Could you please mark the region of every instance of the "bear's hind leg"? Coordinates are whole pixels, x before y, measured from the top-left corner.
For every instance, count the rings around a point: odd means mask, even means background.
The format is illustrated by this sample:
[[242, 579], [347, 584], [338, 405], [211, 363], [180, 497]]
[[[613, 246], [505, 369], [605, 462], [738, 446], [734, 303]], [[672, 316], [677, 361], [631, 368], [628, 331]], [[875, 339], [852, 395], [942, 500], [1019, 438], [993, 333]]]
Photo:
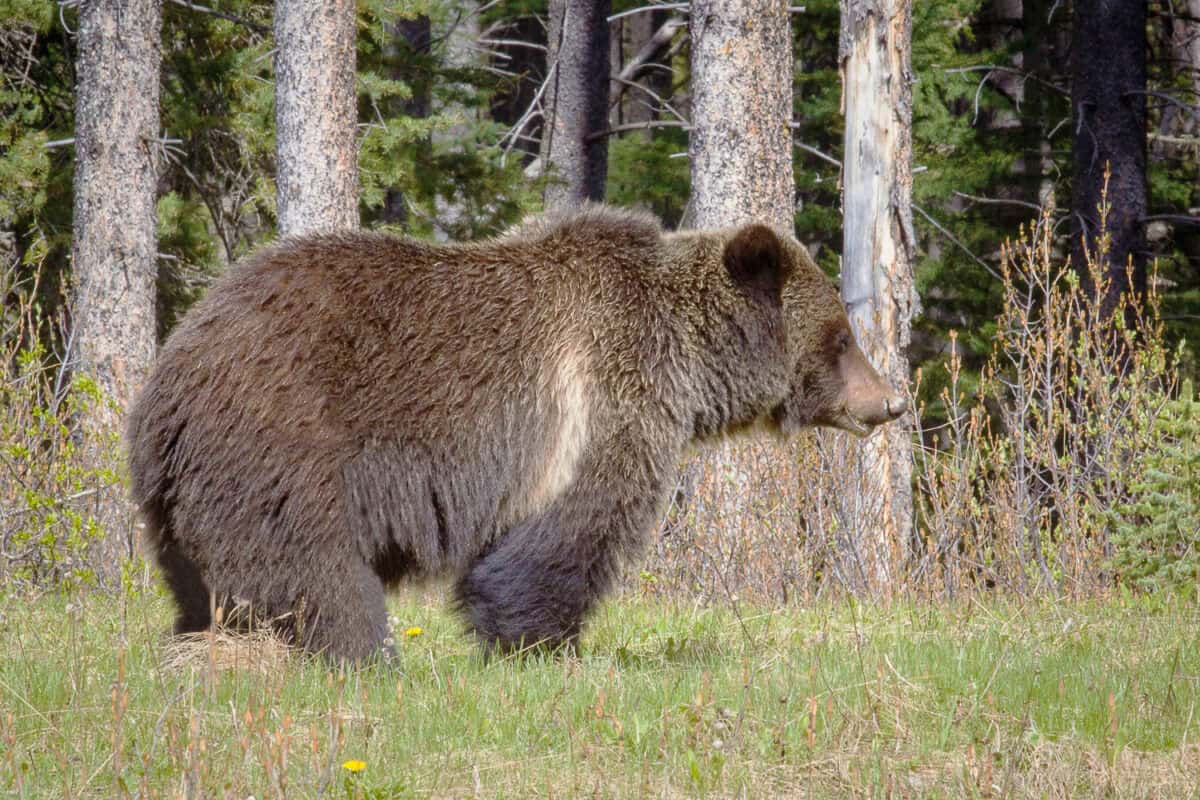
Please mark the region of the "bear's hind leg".
[[174, 539], [164, 538], [158, 547], [157, 561], [166, 583], [174, 598], [177, 608], [177, 617], [172, 631], [176, 634], [200, 632], [209, 629], [212, 620], [209, 590], [196, 563], [181, 551]]

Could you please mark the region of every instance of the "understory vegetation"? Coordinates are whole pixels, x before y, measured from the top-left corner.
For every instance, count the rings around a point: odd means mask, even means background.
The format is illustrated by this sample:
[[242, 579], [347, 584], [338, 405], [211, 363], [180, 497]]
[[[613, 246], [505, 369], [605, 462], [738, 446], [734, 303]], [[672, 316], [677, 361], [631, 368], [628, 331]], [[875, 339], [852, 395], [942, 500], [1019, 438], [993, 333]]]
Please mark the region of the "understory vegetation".
[[[892, 572], [867, 574], [860, 547], [878, 524], [867, 465], [841, 432], [800, 435], [783, 461], [767, 450], [753, 474], [697, 479], [687, 470], [647, 553], [587, 627], [579, 656], [484, 659], [437, 587], [414, 588], [391, 602], [396, 660], [350, 670], [295, 654], [265, 634], [170, 639], [171, 602], [138, 548], [136, 519], [105, 529], [101, 511], [127, 498], [118, 434], [85, 428], [88, 408], [110, 403], [93, 380], [69, 372], [74, 83], [73, 2], [0, 1], [8, 19], [0, 44], [0, 240], [0, 798], [811, 797], [1159, 798], [1200, 796], [1200, 399], [1195, 388], [1195, 232], [1161, 219], [1151, 247], [1161, 269], [1129, 315], [1102, 315], [1104, 236], [1091, 264], [1069, 265], [1064, 211], [1069, 99], [1055, 83], [996, 64], [1029, 52], [1037, 30], [1014, 36], [942, 20], [988, 20], [981, 0], [914, 3], [914, 187], [920, 252], [914, 349], [913, 536], [893, 546]], [[542, 77], [516, 56], [528, 42], [491, 39], [490, 61], [407, 47], [395, 36], [396, 3], [358, 3], [361, 206], [363, 225], [431, 238], [471, 238], [496, 233], [538, 206], [537, 183], [524, 174], [537, 146], [517, 123]], [[158, 200], [160, 334], [165, 334], [217, 273], [274, 236], [271, 4], [235, 0], [218, 16], [181, 1], [165, 5], [162, 196]], [[813, 0], [794, 36], [801, 62], [796, 95], [797, 232], [831, 274], [840, 260], [841, 132], [837, 2]], [[611, 139], [608, 201], [650, 207], [673, 227], [689, 194], [684, 118]], [[1196, 203], [1196, 143], [1179, 138], [1170, 103], [1152, 108], [1154, 216], [1173, 219]], [[480, 5], [480, 35], [504, 36], [544, 13], [544, 2]], [[462, 21], [453, 4], [421, 0], [400, 9], [452, 32]], [[730, 490], [752, 498], [737, 521], [711, 513]], [[663, 53], [659, 72], [685, 74], [687, 54], [674, 46]], [[679, 76], [659, 86], [668, 99], [687, 96]], [[1152, 74], [1156, 93], [1185, 77]], [[1037, 113], [1015, 126], [1009, 106]]]
[[399, 654], [394, 663], [349, 670], [285, 653], [268, 640], [204, 637], [183, 645], [166, 637], [170, 606], [162, 592], [125, 590], [117, 600], [96, 594], [29, 596], [10, 591], [0, 598], [0, 793], [7, 797], [449, 798], [454, 797], [907, 797], [1154, 798], [1195, 796], [1200, 760], [1200, 605], [1169, 595], [1117, 594], [1104, 601], [901, 603], [872, 608], [847, 600], [785, 609], [650, 600], [636, 590], [602, 607], [585, 634], [580, 656], [485, 659], [437, 594], [407, 594], [391, 604]]

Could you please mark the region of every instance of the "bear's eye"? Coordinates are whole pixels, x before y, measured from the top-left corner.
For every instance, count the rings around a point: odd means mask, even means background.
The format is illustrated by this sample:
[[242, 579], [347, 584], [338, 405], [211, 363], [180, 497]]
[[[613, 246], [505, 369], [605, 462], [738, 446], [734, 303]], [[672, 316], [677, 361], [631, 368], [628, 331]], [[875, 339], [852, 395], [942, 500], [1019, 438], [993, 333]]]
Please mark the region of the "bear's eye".
[[841, 332], [837, 339], [837, 351], [839, 355], [843, 354], [848, 350], [851, 340], [850, 336], [848, 332]]

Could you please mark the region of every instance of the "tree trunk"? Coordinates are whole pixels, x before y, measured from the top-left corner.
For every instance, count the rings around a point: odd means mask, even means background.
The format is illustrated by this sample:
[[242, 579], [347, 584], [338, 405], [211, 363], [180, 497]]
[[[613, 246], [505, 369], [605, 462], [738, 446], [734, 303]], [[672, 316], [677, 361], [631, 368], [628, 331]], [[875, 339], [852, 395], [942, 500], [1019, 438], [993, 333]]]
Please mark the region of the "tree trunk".
[[[911, 201], [911, 0], [843, 0], [839, 53], [845, 118], [843, 221], [844, 233], [841, 294], [858, 341], [883, 376], [899, 389], [908, 386], [907, 349], [910, 339], [913, 292], [913, 241]], [[854, 588], [886, 593], [894, 582], [900, 558], [908, 549], [912, 535], [911, 452], [911, 416], [907, 415], [877, 431], [870, 439], [846, 445], [859, 451], [857, 530], [850, 533], [866, 586]]]
[[[90, 0], [80, 5], [76, 100], [74, 231], [72, 258], [74, 282], [67, 367], [75, 373], [92, 377], [115, 408], [98, 402], [83, 418], [85, 437], [98, 441], [118, 428], [120, 416], [142, 384], [152, 364], [156, 345], [156, 142], [158, 138], [161, 10], [158, 0]], [[110, 534], [95, 557], [100, 573], [111, 572], [126, 542], [119, 532], [128, 528], [132, 510], [116, 491], [102, 493], [95, 512]], [[111, 468], [111, 452], [94, 453], [97, 467]]]
[[[793, 105], [792, 54], [788, 0], [694, 0], [690, 19], [692, 99], [689, 151], [692, 191], [683, 224], [695, 228], [725, 227], [753, 221], [763, 222], [790, 233], [794, 230], [794, 187], [790, 123]], [[701, 552], [733, 553], [738, 542], [763, 529], [778, 532], [789, 539], [797, 518], [790, 487], [796, 484], [795, 459], [788, 446], [759, 438], [727, 442], [701, 455], [686, 471], [690, 536]], [[734, 560], [722, 555], [713, 562]]]
[[755, 219], [793, 231], [794, 189], [790, 124], [792, 113], [792, 55], [788, 3], [783, 0], [698, 0], [692, 4], [691, 23], [692, 61], [692, 127], [689, 143], [692, 189], [688, 221], [693, 228], [726, 226]]
[[[1094, 3], [1074, 5], [1072, 56], [1072, 127], [1074, 132], [1072, 202], [1072, 261], [1089, 296], [1096, 291], [1084, 251], [1091, 255], [1101, 281], [1108, 281], [1103, 293], [1096, 297], [1103, 315], [1108, 316], [1124, 306], [1128, 291], [1143, 295], [1146, 287], [1145, 242], [1142, 219], [1147, 211], [1146, 146], [1146, 3], [1142, 0], [1098, 0]], [[1100, 205], [1107, 172], [1112, 173], [1107, 182], [1108, 211], [1104, 224], [1110, 241], [1106, 256], [1096, 250], [1101, 227]], [[1136, 309], [1126, 308], [1131, 321]]]
[[277, 184], [277, 223], [280, 236], [295, 235], [311, 231], [358, 227], [355, 57], [355, 4], [350, 0], [277, 0], [275, 7], [274, 29], [275, 41]]
[[544, 197], [546, 207], [577, 205], [587, 200], [603, 200], [607, 168], [607, 137], [602, 135], [606, 128], [609, 75], [609, 0], [549, 0], [548, 62], [552, 71], [545, 96], [545, 124], [542, 131], [541, 160], [549, 178]]

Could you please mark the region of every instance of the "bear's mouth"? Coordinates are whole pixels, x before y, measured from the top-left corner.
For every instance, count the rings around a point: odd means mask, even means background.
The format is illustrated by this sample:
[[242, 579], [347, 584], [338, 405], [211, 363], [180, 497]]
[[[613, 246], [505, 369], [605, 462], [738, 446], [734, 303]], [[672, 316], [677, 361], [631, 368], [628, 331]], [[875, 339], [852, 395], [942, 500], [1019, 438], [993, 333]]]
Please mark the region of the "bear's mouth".
[[841, 409], [826, 422], [827, 425], [847, 432], [852, 434], [859, 438], [864, 438], [870, 434], [874, 426], [863, 422], [855, 417], [846, 409]]

